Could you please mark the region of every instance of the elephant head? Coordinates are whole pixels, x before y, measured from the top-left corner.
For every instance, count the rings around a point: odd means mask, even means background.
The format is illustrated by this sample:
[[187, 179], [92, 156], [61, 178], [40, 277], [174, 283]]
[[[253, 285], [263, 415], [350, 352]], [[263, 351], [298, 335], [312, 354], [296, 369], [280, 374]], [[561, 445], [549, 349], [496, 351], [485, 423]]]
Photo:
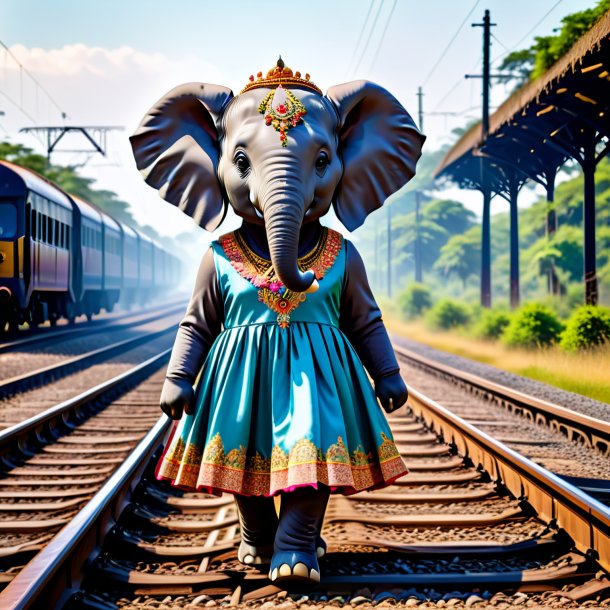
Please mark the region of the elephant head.
[[299, 235], [303, 224], [315, 221], [325, 214], [332, 203], [339, 220], [351, 231], [361, 225], [369, 213], [383, 205], [386, 198], [413, 177], [424, 139], [401, 104], [384, 88], [367, 81], [356, 81], [331, 87], [325, 96], [310, 80], [292, 72], [280, 60], [264, 79], [260, 73], [237, 97], [226, 87], [200, 83], [189, 83], [173, 89], [153, 106], [130, 139], [137, 165], [148, 184], [157, 189], [162, 197], [179, 208], [207, 230], [213, 230], [222, 222], [229, 204], [248, 223], [264, 225], [272, 262], [277, 275], [288, 289], [298, 292], [310, 291], [316, 287], [313, 270], [300, 271], [297, 262]]

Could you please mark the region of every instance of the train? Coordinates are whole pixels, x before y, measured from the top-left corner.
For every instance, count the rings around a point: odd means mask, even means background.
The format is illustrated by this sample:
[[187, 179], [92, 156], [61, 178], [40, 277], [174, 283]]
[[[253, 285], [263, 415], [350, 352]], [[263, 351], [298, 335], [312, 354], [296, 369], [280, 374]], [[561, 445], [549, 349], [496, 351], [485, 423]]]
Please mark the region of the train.
[[167, 295], [169, 290], [176, 287], [181, 277], [182, 267], [180, 259], [137, 229], [115, 219], [92, 204], [65, 192], [58, 186], [33, 171], [7, 161], [0, 161], [0, 332], [15, 330], [23, 323], [35, 326], [47, 321], [54, 326], [59, 318], [65, 318], [71, 322], [78, 316], [85, 315], [89, 320], [102, 310], [109, 312], [119, 303], [125, 309], [144, 304], [157, 296]]

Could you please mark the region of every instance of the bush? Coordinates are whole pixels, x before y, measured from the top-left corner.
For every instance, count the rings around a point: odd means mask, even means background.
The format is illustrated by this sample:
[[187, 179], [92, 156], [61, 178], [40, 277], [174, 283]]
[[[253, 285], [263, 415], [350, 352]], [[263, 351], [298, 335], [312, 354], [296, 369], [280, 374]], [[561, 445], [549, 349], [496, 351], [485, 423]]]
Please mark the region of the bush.
[[531, 348], [551, 345], [557, 341], [563, 328], [561, 323], [551, 309], [538, 303], [531, 303], [524, 306], [513, 315], [502, 336], [502, 340], [506, 345]]
[[474, 334], [478, 337], [486, 339], [499, 339], [510, 322], [510, 316], [507, 312], [500, 310], [488, 309], [483, 311], [482, 311], [478, 317], [478, 321], [474, 327]]
[[415, 318], [421, 316], [423, 312], [431, 307], [432, 303], [432, 299], [430, 289], [426, 286], [422, 284], [412, 284], [400, 294], [398, 299], [400, 308], [403, 315], [408, 319]]
[[470, 317], [468, 307], [461, 303], [449, 299], [445, 299], [436, 303], [429, 311], [426, 317], [427, 322], [430, 327], [434, 329], [440, 329], [445, 330], [468, 324]]
[[608, 312], [602, 308], [588, 305], [578, 308], [569, 319], [565, 330], [562, 335], [560, 344], [562, 348], [568, 351], [573, 351], [582, 350], [601, 345], [610, 341], [610, 316]]

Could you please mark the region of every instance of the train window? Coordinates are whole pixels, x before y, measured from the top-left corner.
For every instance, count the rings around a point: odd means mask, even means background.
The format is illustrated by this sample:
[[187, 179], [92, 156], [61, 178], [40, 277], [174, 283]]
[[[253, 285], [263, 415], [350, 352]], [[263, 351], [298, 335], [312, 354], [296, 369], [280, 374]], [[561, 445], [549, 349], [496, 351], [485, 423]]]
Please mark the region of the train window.
[[30, 234], [32, 239], [36, 240], [37, 238], [37, 224], [36, 220], [37, 214], [35, 210], [31, 210], [31, 225]]
[[54, 222], [54, 238], [53, 242], [55, 246], [60, 246], [60, 224], [57, 218]]
[[0, 238], [4, 239], [17, 237], [17, 208], [11, 203], [0, 203]]
[[68, 225], [66, 225], [66, 236], [65, 234], [66, 242], [66, 248], [69, 249], [70, 247], [70, 239], [71, 227]]

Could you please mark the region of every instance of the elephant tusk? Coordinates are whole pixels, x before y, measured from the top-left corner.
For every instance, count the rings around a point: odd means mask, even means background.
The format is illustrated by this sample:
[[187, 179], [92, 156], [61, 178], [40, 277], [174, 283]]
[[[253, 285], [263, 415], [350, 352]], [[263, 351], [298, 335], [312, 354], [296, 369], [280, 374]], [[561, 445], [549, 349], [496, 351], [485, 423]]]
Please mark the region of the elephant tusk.
[[319, 288], [319, 283], [317, 279], [314, 279], [314, 280], [310, 286], [305, 291], [306, 295], [307, 294], [315, 293]]

